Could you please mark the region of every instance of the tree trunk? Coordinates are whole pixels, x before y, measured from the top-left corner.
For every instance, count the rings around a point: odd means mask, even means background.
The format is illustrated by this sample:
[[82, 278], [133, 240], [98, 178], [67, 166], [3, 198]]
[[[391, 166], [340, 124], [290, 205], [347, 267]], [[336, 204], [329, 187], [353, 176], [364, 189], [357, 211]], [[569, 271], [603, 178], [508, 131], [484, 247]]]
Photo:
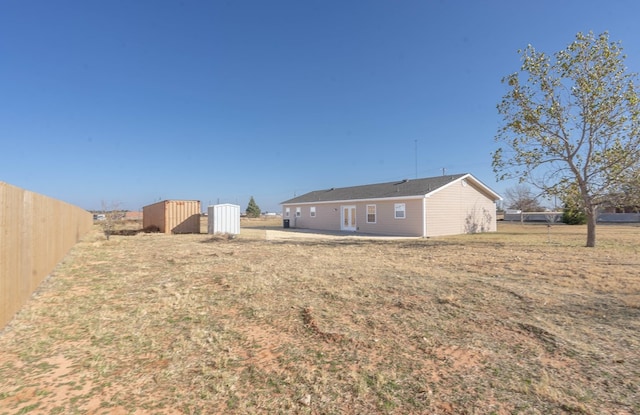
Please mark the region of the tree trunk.
[[596, 209], [588, 209], [586, 213], [587, 219], [587, 238], [586, 247], [596, 247], [596, 231], [597, 213]]

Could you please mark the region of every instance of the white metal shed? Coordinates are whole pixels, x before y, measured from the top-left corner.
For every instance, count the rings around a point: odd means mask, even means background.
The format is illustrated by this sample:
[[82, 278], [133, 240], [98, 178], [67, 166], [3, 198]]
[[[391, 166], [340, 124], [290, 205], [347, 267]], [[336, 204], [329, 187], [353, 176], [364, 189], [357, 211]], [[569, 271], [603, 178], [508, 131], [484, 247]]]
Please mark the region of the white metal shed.
[[231, 204], [217, 204], [219, 205], [208, 206], [208, 234], [231, 234], [236, 235], [240, 233], [240, 206]]

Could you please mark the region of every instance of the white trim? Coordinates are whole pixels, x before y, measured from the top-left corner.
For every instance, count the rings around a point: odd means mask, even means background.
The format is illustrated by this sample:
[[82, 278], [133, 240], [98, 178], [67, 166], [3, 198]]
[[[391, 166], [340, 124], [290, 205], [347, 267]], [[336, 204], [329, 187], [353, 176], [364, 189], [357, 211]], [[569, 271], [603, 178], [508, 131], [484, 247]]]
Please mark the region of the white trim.
[[465, 175], [442, 186], [428, 193], [425, 197], [429, 197], [434, 194], [442, 190], [443, 190], [452, 185], [458, 183], [462, 181], [467, 181], [468, 178], [479, 187], [483, 189], [487, 193], [494, 196], [494, 200], [503, 200], [503, 198], [488, 187], [483, 183], [470, 174], [465, 174]]
[[364, 199], [355, 199], [333, 200], [322, 201], [304, 202], [286, 203], [282, 203], [283, 206], [304, 205], [334, 204], [343, 203], [348, 203], [350, 204], [368, 202], [395, 201], [400, 200], [415, 200], [424, 198], [427, 195], [413, 195], [415, 196], [393, 197], [376, 198]]
[[422, 216], [423, 226], [422, 237], [426, 238], [427, 236], [427, 216], [426, 218], [427, 212], [426, 213], [427, 207], [427, 200], [425, 196], [422, 201]]
[[[368, 224], [376, 224], [377, 222], [377, 205], [375, 204], [366, 204], [365, 208], [366, 222]], [[374, 217], [374, 221], [372, 222], [369, 221], [369, 208], [370, 206], [373, 207], [374, 211], [373, 213]]]
[[349, 204], [367, 202], [389, 201], [404, 200], [413, 200], [426, 198], [446, 188], [459, 182], [464, 179], [469, 179], [477, 186], [483, 189], [488, 194], [493, 196], [494, 200], [503, 200], [503, 198], [471, 174], [468, 173], [430, 192], [423, 194], [407, 196], [390, 197], [355, 199], [346, 199], [321, 201], [303, 202], [281, 203], [282, 206], [303, 205], [335, 204], [343, 204], [341, 203]]
[[[356, 205], [341, 205], [340, 208], [340, 230], [343, 231], [357, 231], [357, 209]], [[351, 224], [352, 226], [346, 226], [344, 225], [345, 221], [344, 213], [345, 209], [348, 209], [350, 214], [352, 208], [354, 211], [355, 223]]]

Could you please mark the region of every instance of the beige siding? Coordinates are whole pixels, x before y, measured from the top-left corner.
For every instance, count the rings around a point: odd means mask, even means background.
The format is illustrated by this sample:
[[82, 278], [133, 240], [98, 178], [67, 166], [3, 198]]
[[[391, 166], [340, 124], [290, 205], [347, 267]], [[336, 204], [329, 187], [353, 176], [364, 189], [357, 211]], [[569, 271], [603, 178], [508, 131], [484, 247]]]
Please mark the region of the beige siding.
[[468, 233], [496, 231], [496, 211], [495, 202], [469, 181], [457, 181], [431, 195], [426, 201], [427, 236], [436, 236]]
[[[290, 226], [297, 228], [337, 231], [341, 231], [341, 207], [346, 206], [356, 206], [356, 220], [357, 232], [372, 234], [406, 236], [422, 236], [423, 223], [422, 210], [422, 198], [418, 199], [408, 199], [389, 201], [361, 201], [334, 203], [302, 204], [289, 204], [283, 205], [283, 219], [290, 219]], [[376, 223], [367, 223], [366, 205], [376, 205]], [[394, 209], [395, 203], [405, 203], [405, 219], [395, 219], [395, 213]], [[316, 217], [310, 217], [310, 209], [314, 205], [316, 209]], [[296, 217], [296, 207], [301, 207], [301, 215]], [[286, 207], [290, 208], [290, 217], [285, 217]]]
[[[417, 199], [392, 200], [388, 201], [377, 201], [358, 203], [358, 213], [363, 212], [359, 217], [359, 231], [372, 234], [403, 236], [422, 236], [423, 223], [422, 208], [422, 198]], [[366, 205], [376, 205], [376, 224], [366, 223]], [[405, 203], [405, 219], [399, 219], [395, 218], [395, 203]]]
[[[285, 217], [285, 210], [283, 207], [283, 219], [290, 219], [290, 226], [295, 228], [340, 231], [340, 204], [324, 204], [310, 205], [305, 204], [291, 205], [285, 205], [285, 207], [290, 207], [290, 217]], [[310, 217], [310, 207], [316, 207], [316, 217]], [[296, 216], [296, 208], [301, 208], [301, 213], [299, 217]]]
[[167, 200], [143, 207], [143, 227], [156, 226], [160, 229], [160, 232], [168, 234], [171, 233], [177, 234], [182, 233], [200, 233], [200, 201], [188, 200]]

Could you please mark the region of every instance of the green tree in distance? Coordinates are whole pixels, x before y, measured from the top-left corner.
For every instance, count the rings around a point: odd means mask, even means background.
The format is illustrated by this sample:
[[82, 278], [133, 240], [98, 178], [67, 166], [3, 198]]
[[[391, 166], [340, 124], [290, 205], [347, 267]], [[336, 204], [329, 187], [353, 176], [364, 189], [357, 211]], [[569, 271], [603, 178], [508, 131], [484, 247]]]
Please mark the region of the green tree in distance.
[[259, 207], [256, 203], [252, 195], [251, 197], [245, 212], [246, 212], [247, 217], [251, 218], [255, 218], [260, 217], [261, 213], [261, 211]]
[[578, 186], [574, 183], [568, 187], [562, 197], [563, 209], [562, 222], [571, 225], [584, 225], [587, 219], [582, 206], [582, 200], [580, 196]]
[[638, 74], [627, 72], [620, 42], [610, 42], [608, 32], [596, 36], [590, 32], [586, 34], [579, 33], [571, 44], [551, 57], [531, 46], [519, 51], [522, 63], [520, 71], [507, 76], [501, 81], [509, 87], [497, 109], [504, 121], [495, 138], [502, 146], [493, 153], [493, 168], [498, 180], [518, 178], [520, 182], [528, 182], [541, 190], [544, 195], [561, 197], [575, 184], [587, 223], [587, 247], [596, 247], [597, 207], [606, 200], [607, 195], [627, 185], [640, 157], [640, 100], [634, 84]]

